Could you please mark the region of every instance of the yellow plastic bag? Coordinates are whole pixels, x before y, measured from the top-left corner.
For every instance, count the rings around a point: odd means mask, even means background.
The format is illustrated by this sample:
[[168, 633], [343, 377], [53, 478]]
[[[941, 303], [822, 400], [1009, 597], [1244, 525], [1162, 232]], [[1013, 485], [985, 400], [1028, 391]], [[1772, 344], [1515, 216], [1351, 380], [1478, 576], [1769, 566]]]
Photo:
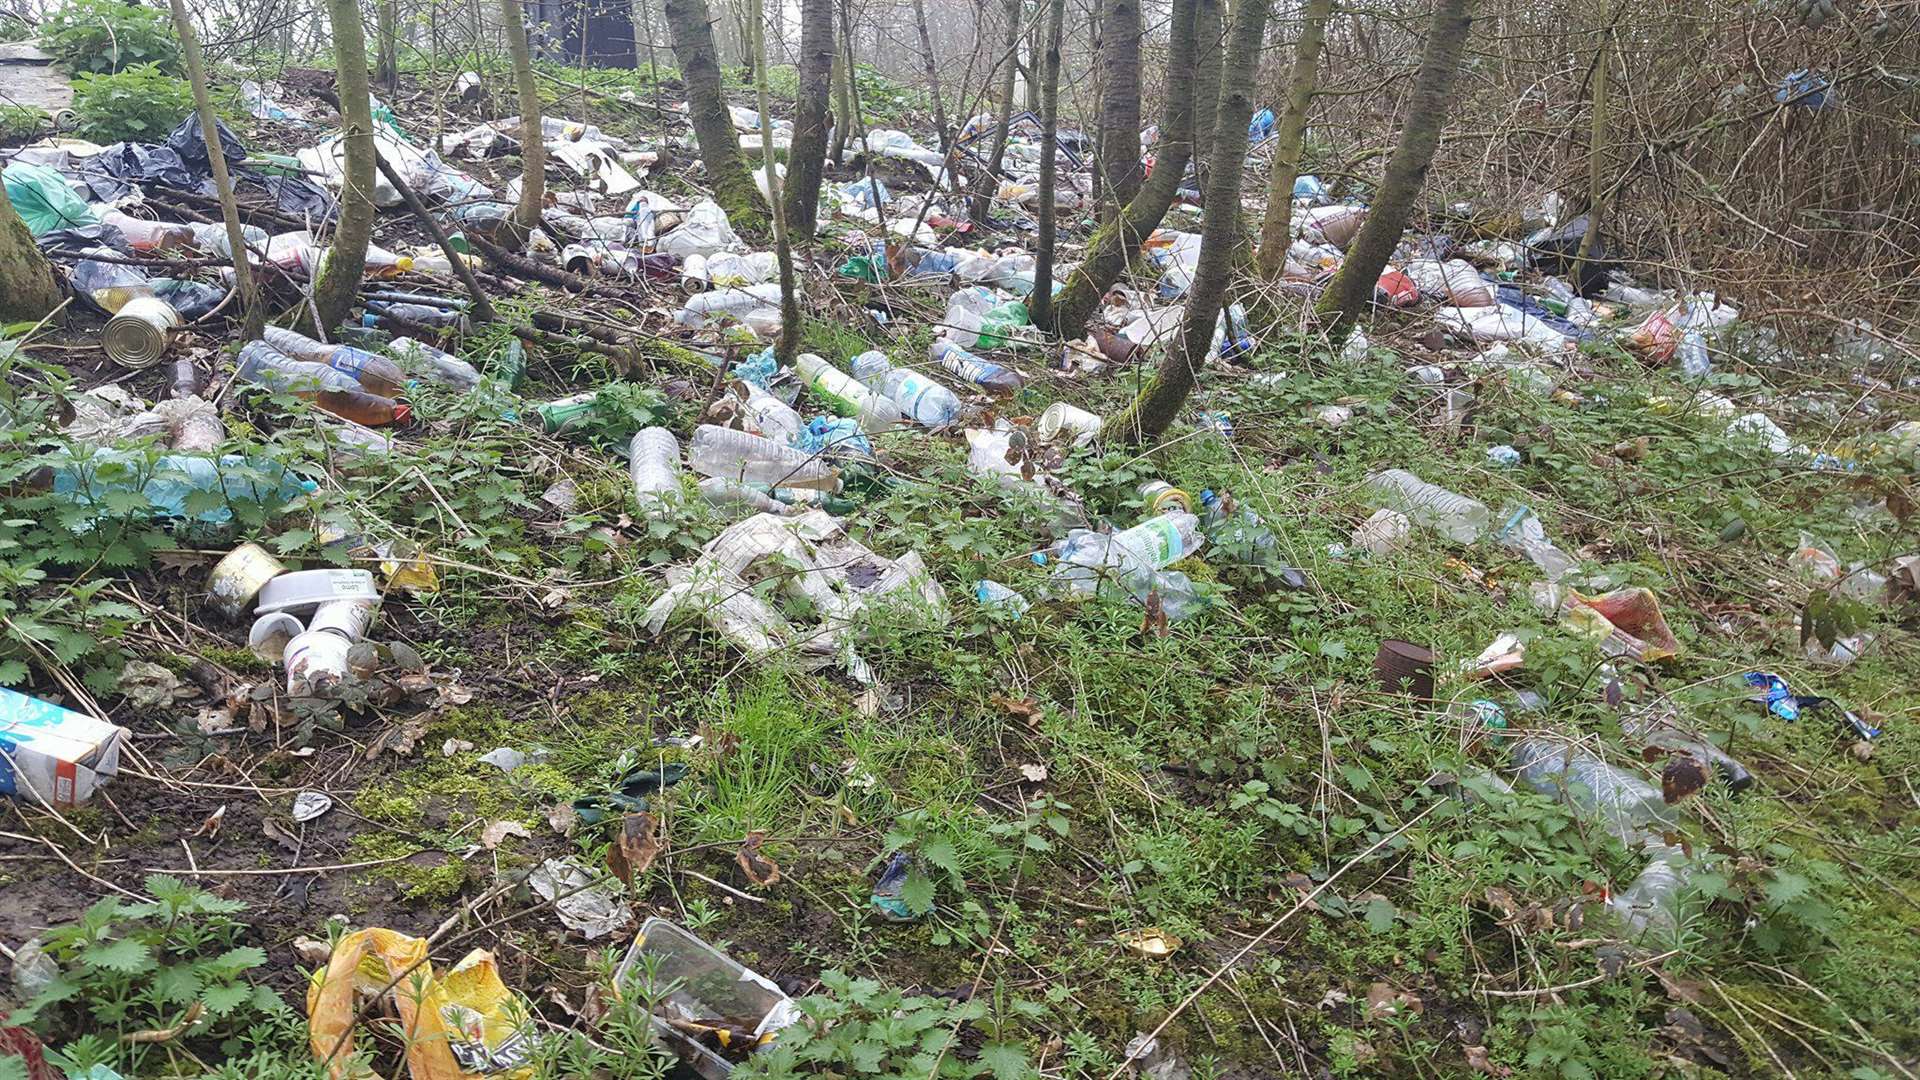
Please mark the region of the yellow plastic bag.
[[526, 1065], [534, 1034], [515, 998], [500, 979], [492, 954], [475, 949], [443, 976], [437, 976], [427, 956], [427, 941], [382, 928], [370, 928], [347, 935], [336, 947], [326, 970], [316, 974], [307, 991], [311, 1049], [335, 1080], [347, 1080], [372, 1074], [348, 1067], [353, 1051], [353, 1038], [341, 1039], [353, 1023], [358, 995], [384, 991], [391, 996], [407, 1039], [406, 1059], [411, 1080], [465, 1080], [476, 1076], [520, 1080], [532, 1072]]

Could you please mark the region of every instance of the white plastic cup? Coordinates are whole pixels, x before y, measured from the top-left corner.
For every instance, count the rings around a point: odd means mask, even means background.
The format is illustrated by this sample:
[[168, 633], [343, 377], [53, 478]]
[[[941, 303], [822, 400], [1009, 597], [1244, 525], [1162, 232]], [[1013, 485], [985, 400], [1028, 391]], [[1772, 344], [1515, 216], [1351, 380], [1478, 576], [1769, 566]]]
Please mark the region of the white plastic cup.
[[1054, 403], [1045, 409], [1038, 420], [1036, 432], [1041, 441], [1052, 442], [1066, 436], [1076, 445], [1084, 443], [1096, 436], [1104, 423], [1103, 417], [1064, 403]]

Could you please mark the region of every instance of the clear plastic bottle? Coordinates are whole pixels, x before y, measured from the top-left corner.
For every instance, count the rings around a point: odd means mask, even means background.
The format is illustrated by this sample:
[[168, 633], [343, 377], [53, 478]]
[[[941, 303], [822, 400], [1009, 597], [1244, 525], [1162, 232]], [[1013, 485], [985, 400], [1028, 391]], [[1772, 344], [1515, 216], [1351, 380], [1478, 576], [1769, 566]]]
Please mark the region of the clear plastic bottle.
[[1025, 613], [1030, 607], [1030, 603], [1024, 595], [1008, 586], [990, 579], [984, 579], [976, 583], [974, 592], [976, 600], [981, 606], [1006, 612], [1016, 617]]
[[366, 392], [353, 377], [328, 365], [293, 359], [280, 352], [264, 341], [255, 341], [242, 348], [235, 376], [236, 381], [255, 383], [313, 401], [319, 408], [368, 427], [407, 421], [411, 415], [409, 407], [392, 399]]
[[680, 498], [680, 446], [674, 435], [663, 427], [648, 427], [635, 434], [629, 445], [630, 472], [640, 510], [647, 517], [659, 517], [670, 511]]
[[979, 386], [994, 394], [1010, 395], [1024, 386], [1024, 379], [1011, 369], [976, 356], [952, 341], [941, 339], [934, 342], [930, 349], [929, 359], [957, 377]]
[[744, 387], [745, 399], [742, 405], [742, 412], [751, 431], [784, 445], [792, 445], [806, 429], [806, 422], [798, 412], [785, 402], [757, 384], [740, 379], [735, 385]]
[[1199, 519], [1190, 512], [1171, 510], [1153, 516], [1135, 526], [1112, 535], [1113, 545], [1139, 565], [1159, 569], [1177, 562], [1204, 544], [1206, 539], [1199, 529]]
[[460, 310], [423, 304], [367, 301], [367, 313], [362, 324], [369, 326], [381, 326], [384, 320], [398, 319], [429, 327], [451, 329], [463, 335], [470, 332], [471, 324], [466, 314]]
[[991, 289], [980, 286], [973, 286], [956, 291], [951, 295], [942, 323], [942, 334], [964, 349], [980, 347], [980, 332], [984, 318], [999, 302]]
[[1622, 921], [1630, 934], [1638, 935], [1656, 928], [1671, 929], [1677, 925], [1679, 893], [1692, 873], [1684, 852], [1678, 845], [1648, 844], [1647, 851], [1652, 858], [1627, 888], [1616, 893], [1607, 905]]
[[757, 308], [769, 306], [777, 307], [781, 303], [782, 293], [778, 283], [765, 283], [741, 287], [717, 288], [688, 297], [675, 320], [686, 326], [701, 326], [709, 319], [718, 315], [729, 314], [737, 318]]
[[214, 406], [197, 396], [171, 398], [157, 404], [152, 411], [166, 420], [169, 433], [169, 443], [177, 452], [210, 452], [217, 449], [226, 436], [225, 428]]
[[1514, 768], [1523, 782], [1533, 790], [1562, 799], [1580, 815], [1599, 824], [1624, 841], [1643, 836], [1649, 828], [1671, 829], [1676, 823], [1659, 790], [1632, 773], [1615, 768], [1581, 745], [1531, 734], [1515, 740], [1511, 753]]
[[1482, 503], [1431, 484], [1404, 470], [1388, 469], [1368, 476], [1367, 484], [1388, 506], [1405, 514], [1416, 524], [1440, 533], [1456, 543], [1467, 544], [1475, 542], [1487, 533], [1491, 515]]
[[[191, 223], [189, 227], [193, 234], [193, 246], [210, 253], [231, 259], [232, 253], [227, 231], [224, 222], [208, 223]], [[250, 249], [265, 250], [271, 238], [266, 230], [253, 226], [243, 225], [241, 230], [244, 244]]]
[[135, 218], [115, 210], [109, 210], [101, 215], [101, 223], [114, 226], [120, 230], [134, 251], [165, 250], [192, 245], [195, 241], [194, 232], [188, 225]]
[[837, 470], [818, 457], [751, 433], [709, 425], [699, 425], [691, 442], [688, 460], [693, 470], [707, 476], [716, 476], [776, 487], [836, 490], [839, 482]]
[[406, 370], [462, 390], [470, 389], [482, 382], [482, 375], [475, 367], [466, 361], [434, 347], [407, 337], [397, 337], [387, 345], [388, 350], [399, 359]]
[[697, 487], [701, 495], [709, 504], [719, 508], [744, 507], [756, 512], [785, 513], [790, 509], [788, 505], [774, 498], [766, 490], [738, 481], [718, 476], [702, 478]]
[[900, 424], [900, 411], [893, 400], [880, 394], [815, 354], [803, 353], [796, 358], [795, 370], [813, 393], [837, 414], [857, 419], [863, 432], [871, 434], [888, 430]]
[[914, 422], [928, 428], [939, 429], [952, 424], [962, 412], [962, 403], [950, 390], [934, 381], [910, 370], [894, 367], [884, 353], [875, 350], [863, 353], [854, 358], [853, 365], [855, 376], [897, 404], [901, 412]]
[[390, 397], [403, 392], [408, 379], [400, 367], [386, 357], [350, 346], [319, 342], [292, 331], [277, 327], [266, 327], [261, 339], [281, 353], [297, 360], [323, 364], [353, 377], [367, 392]]
[[1542, 525], [1528, 506], [1508, 507], [1502, 514], [1503, 524], [1495, 535], [1499, 543], [1525, 555], [1544, 573], [1548, 581], [1557, 583], [1579, 567], [1578, 561], [1560, 549], [1547, 539]]

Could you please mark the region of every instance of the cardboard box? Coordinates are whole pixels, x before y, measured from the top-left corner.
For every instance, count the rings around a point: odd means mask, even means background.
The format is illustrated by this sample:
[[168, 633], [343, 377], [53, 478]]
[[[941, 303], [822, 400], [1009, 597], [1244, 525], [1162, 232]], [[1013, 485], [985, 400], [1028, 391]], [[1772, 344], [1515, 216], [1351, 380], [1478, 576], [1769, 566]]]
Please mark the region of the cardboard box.
[[128, 735], [124, 728], [0, 687], [0, 793], [31, 800], [36, 796], [57, 808], [86, 803], [101, 782], [117, 773], [120, 751]]

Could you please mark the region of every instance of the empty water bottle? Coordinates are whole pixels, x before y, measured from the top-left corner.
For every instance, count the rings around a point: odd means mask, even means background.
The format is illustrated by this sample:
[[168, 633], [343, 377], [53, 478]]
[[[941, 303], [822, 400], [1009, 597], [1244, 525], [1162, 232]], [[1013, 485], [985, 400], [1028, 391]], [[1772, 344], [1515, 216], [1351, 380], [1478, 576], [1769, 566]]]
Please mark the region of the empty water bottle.
[[630, 472], [641, 514], [656, 518], [669, 512], [680, 496], [680, 446], [674, 435], [663, 427], [648, 427], [635, 434], [629, 444]]
[[929, 353], [929, 359], [957, 377], [979, 386], [994, 394], [1010, 395], [1024, 386], [1024, 379], [1011, 369], [976, 356], [952, 341], [942, 339], [934, 342]]
[[739, 287], [716, 288], [689, 297], [676, 317], [676, 321], [685, 326], [702, 326], [710, 318], [724, 314], [739, 318], [756, 308], [781, 305], [783, 295], [779, 283], [765, 283]]
[[408, 371], [462, 390], [470, 389], [482, 382], [482, 375], [473, 365], [462, 359], [426, 344], [407, 337], [398, 337], [388, 344], [388, 349]]
[[130, 247], [136, 251], [162, 250], [192, 245], [195, 239], [193, 229], [187, 225], [136, 218], [110, 209], [101, 215], [101, 223], [117, 227], [126, 238]]
[[371, 300], [366, 303], [367, 311], [362, 325], [371, 326], [394, 325], [394, 320], [435, 328], [451, 329], [464, 336], [470, 331], [471, 325], [467, 315], [460, 310], [415, 303], [391, 303]]
[[720, 508], [744, 507], [755, 512], [784, 513], [791, 509], [788, 505], [776, 499], [765, 490], [742, 482], [722, 477], [707, 477], [698, 482], [697, 488], [701, 495], [710, 505]]
[[1195, 514], [1175, 511], [1154, 516], [1127, 530], [1111, 534], [1101, 534], [1085, 530], [1074, 530], [1054, 549], [1055, 577], [1071, 591], [1088, 594], [1096, 590], [1102, 578], [1112, 571], [1132, 585], [1198, 549], [1205, 541]]
[[284, 328], [268, 327], [263, 331], [262, 340], [283, 354], [298, 360], [326, 365], [351, 376], [368, 392], [389, 397], [399, 394], [405, 388], [407, 377], [400, 367], [386, 357], [350, 346], [323, 343]]
[[975, 584], [975, 599], [984, 607], [1005, 612], [1017, 618], [1029, 609], [1030, 603], [1025, 596], [1008, 586], [990, 579], [984, 579]]
[[1531, 734], [1516, 740], [1512, 750], [1513, 765], [1521, 780], [1535, 791], [1560, 798], [1582, 816], [1594, 821], [1622, 840], [1638, 840], [1650, 829], [1671, 829], [1676, 823], [1659, 790], [1635, 775], [1612, 766], [1582, 746]]
[[816, 456], [751, 433], [709, 425], [699, 425], [690, 444], [688, 460], [693, 470], [705, 476], [716, 476], [774, 487], [837, 490], [838, 470]]
[[900, 411], [892, 400], [876, 392], [851, 376], [835, 368], [823, 358], [809, 353], [802, 353], [795, 360], [795, 370], [813, 393], [837, 414], [856, 419], [862, 431], [871, 434], [888, 430], [900, 423]]
[[852, 361], [855, 376], [897, 404], [903, 414], [916, 423], [935, 430], [950, 425], [958, 418], [962, 410], [962, 403], [950, 390], [934, 381], [910, 370], [894, 367], [884, 353], [875, 350], [860, 354]]
[[292, 359], [263, 341], [254, 341], [242, 348], [234, 378], [238, 381], [256, 383], [277, 392], [307, 399], [323, 410], [364, 425], [377, 426], [405, 421], [410, 418], [410, 407], [390, 398], [368, 393], [351, 375], [324, 364]]
[[1557, 582], [1578, 568], [1578, 561], [1554, 545], [1545, 535], [1544, 528], [1528, 506], [1520, 506], [1503, 512], [1504, 523], [1495, 536], [1502, 545], [1525, 554], [1546, 576], [1549, 582]]
[[[231, 260], [232, 254], [231, 246], [225, 224], [221, 222], [209, 223], [190, 223], [193, 236], [193, 246]], [[264, 251], [269, 241], [269, 235], [265, 230], [255, 226], [242, 225], [241, 229], [243, 242], [249, 249]]]
[[1388, 469], [1368, 476], [1367, 484], [1388, 506], [1405, 514], [1415, 524], [1438, 532], [1457, 543], [1473, 543], [1488, 532], [1490, 513], [1483, 504], [1424, 481], [1410, 472], [1398, 469]]
[[1637, 935], [1655, 928], [1671, 929], [1677, 924], [1679, 894], [1690, 875], [1691, 867], [1682, 848], [1665, 844], [1649, 844], [1646, 849], [1652, 857], [1642, 871], [1627, 888], [1614, 894], [1607, 905], [1622, 921], [1629, 933]]

